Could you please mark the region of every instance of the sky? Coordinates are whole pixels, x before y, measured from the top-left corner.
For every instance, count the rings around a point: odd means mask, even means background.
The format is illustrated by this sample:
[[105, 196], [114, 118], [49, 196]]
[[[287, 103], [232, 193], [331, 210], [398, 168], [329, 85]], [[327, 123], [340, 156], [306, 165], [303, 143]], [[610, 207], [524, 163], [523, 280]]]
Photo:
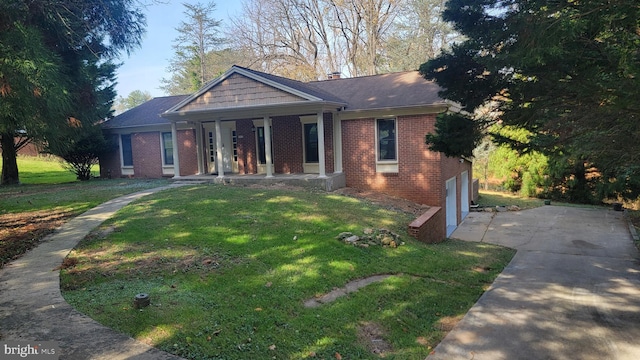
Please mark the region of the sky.
[[[134, 50], [128, 57], [125, 53], [118, 59], [122, 64], [117, 72], [117, 79], [116, 90], [119, 96], [126, 97], [134, 90], [147, 91], [154, 97], [167, 95], [159, 88], [161, 78], [169, 78], [170, 74], [166, 71], [174, 52], [172, 46], [178, 34], [175, 28], [179, 26], [180, 22], [186, 20], [182, 3], [194, 4], [199, 2], [205, 4], [207, 0], [196, 1], [192, 0], [158, 0], [146, 7], [147, 27], [140, 47]], [[216, 0], [216, 11], [212, 16], [218, 20], [222, 20], [222, 27], [228, 24], [229, 18], [239, 13], [241, 9], [241, 0]]]

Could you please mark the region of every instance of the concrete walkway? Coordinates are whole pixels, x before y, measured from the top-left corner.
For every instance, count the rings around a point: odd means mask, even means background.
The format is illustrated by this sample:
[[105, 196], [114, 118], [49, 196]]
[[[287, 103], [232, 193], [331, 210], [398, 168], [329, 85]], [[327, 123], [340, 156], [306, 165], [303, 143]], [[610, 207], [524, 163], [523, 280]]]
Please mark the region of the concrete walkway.
[[517, 254], [490, 288], [436, 348], [428, 360], [451, 359], [497, 360], [502, 359], [620, 359], [640, 359], [640, 270], [638, 255], [622, 212], [610, 210], [554, 206], [546, 206], [517, 212], [489, 213], [471, 213], [453, 234], [452, 238], [496, 244], [518, 249]]
[[124, 206], [135, 200], [152, 193], [181, 185], [175, 184], [142, 191], [112, 200], [98, 206], [69, 221], [38, 246], [18, 260], [10, 263], [0, 270], [0, 341], [15, 340], [38, 341], [56, 341], [60, 349], [60, 359], [138, 359], [142, 360], [165, 359], [181, 359], [175, 356], [158, 350], [99, 324], [90, 318], [76, 311], [63, 299], [60, 292], [59, 273], [56, 269], [73, 247], [92, 230]]

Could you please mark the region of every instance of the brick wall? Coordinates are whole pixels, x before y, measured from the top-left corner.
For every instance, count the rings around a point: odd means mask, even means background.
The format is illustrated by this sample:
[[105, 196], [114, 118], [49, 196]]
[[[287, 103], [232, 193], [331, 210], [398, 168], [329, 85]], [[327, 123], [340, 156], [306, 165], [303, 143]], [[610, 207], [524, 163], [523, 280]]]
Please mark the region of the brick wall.
[[135, 177], [140, 178], [160, 178], [163, 176], [162, 171], [162, 161], [161, 154], [160, 133], [158, 132], [144, 132], [140, 133], [133, 133], [131, 137], [133, 159], [134, 173]]
[[[159, 178], [163, 176], [162, 169], [162, 161], [161, 132], [154, 132], [131, 133], [134, 172], [134, 176], [140, 178]], [[198, 170], [197, 161], [195, 129], [188, 129], [177, 131], [178, 138], [180, 169], [180, 175], [191, 175], [196, 174]], [[101, 177], [109, 177], [109, 172], [112, 178], [122, 177], [120, 152], [118, 134], [112, 137], [116, 145], [115, 150], [105, 155], [100, 158], [100, 167]]]
[[425, 243], [435, 243], [442, 242], [446, 237], [446, 227], [445, 210], [439, 207], [431, 207], [422, 215], [408, 225], [408, 231], [409, 235]]
[[421, 115], [417, 116], [402, 116], [397, 118], [398, 148], [398, 173], [376, 173], [375, 137], [376, 127], [374, 118], [342, 121], [343, 141], [343, 167], [346, 177], [347, 186], [373, 190], [408, 199], [420, 203], [436, 206], [443, 206], [443, 199], [441, 195], [444, 191], [439, 162], [441, 157], [439, 153], [429, 151], [424, 141], [424, 136], [434, 129], [435, 115]]
[[180, 175], [192, 175], [197, 174], [198, 170], [196, 135], [195, 129], [189, 129], [185, 130], [178, 130], [177, 132], [179, 156]]
[[[294, 173], [303, 173], [303, 138], [302, 125], [299, 116], [284, 116], [272, 118], [273, 142], [274, 172], [287, 174]], [[238, 170], [240, 174], [257, 174], [256, 134], [252, 130], [253, 120], [236, 120], [236, 132], [238, 136]], [[325, 153], [326, 172], [331, 174], [334, 170], [333, 127], [332, 113], [324, 113]]]
[[117, 178], [122, 177], [120, 161], [119, 135], [107, 135], [107, 140], [113, 141], [114, 146], [113, 150], [99, 157], [100, 175], [103, 178]]
[[286, 174], [295, 173], [303, 173], [303, 154], [302, 125], [298, 116], [288, 116], [286, 117], [275, 117], [272, 119], [273, 137], [274, 169], [275, 173], [282, 173]]

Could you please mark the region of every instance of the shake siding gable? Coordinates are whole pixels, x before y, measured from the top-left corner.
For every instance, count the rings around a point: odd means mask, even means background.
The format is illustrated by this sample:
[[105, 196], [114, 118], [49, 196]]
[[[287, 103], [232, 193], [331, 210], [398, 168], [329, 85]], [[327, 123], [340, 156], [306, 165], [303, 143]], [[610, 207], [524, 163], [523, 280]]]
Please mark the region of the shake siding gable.
[[264, 105], [287, 103], [304, 101], [304, 99], [243, 76], [239, 74], [234, 74], [229, 77], [192, 101], [181, 108], [182, 111], [230, 108], [234, 107]]

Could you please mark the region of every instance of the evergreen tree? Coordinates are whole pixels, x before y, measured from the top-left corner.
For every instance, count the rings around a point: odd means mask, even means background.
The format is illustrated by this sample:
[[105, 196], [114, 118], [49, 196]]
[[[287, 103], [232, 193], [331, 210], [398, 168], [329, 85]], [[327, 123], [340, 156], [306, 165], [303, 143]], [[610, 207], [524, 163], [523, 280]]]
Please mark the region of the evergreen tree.
[[174, 45], [175, 53], [170, 63], [169, 70], [172, 74], [170, 78], [161, 80], [163, 90], [171, 95], [189, 94], [197, 90], [208, 81], [218, 75], [221, 67], [215, 64], [221, 59], [217, 56], [219, 48], [224, 44], [224, 39], [219, 36], [221, 21], [213, 18], [212, 16], [216, 6], [214, 2], [206, 4], [190, 4], [184, 3], [186, 20], [181, 22], [180, 26], [176, 29], [179, 33]]
[[1, 184], [15, 184], [19, 182], [16, 154], [19, 144], [15, 140], [17, 134], [24, 134], [31, 140], [52, 146], [61, 141], [72, 118], [90, 125], [109, 115], [114, 94], [112, 81], [115, 67], [110, 61], [121, 51], [128, 52], [140, 43], [144, 25], [144, 17], [133, 0], [86, 0], [82, 1], [64, 0], [5, 0], [0, 3], [0, 143], [3, 159]]
[[[497, 140], [508, 144], [518, 151], [539, 150], [552, 157], [562, 158], [575, 164], [571, 177], [555, 178], [558, 189], [568, 178], [580, 180], [574, 185], [586, 187], [576, 193], [585, 194], [582, 199], [572, 196], [574, 200], [589, 201], [588, 191], [593, 196], [593, 182], [597, 183], [598, 197], [616, 196], [637, 197], [640, 191], [635, 185], [640, 177], [640, 141], [640, 103], [636, 100], [640, 89], [640, 8], [635, 0], [606, 1], [602, 0], [571, 1], [515, 0], [449, 0], [443, 15], [467, 40], [420, 67], [421, 72], [427, 79], [435, 79], [444, 89], [440, 94], [445, 98], [461, 103], [470, 115], [482, 108], [492, 115], [474, 123], [476, 129], [484, 129], [486, 121], [524, 128], [534, 134], [526, 144], [497, 136]], [[587, 185], [584, 168], [597, 168], [597, 175], [589, 178], [591, 185]], [[458, 141], [441, 133], [436, 133], [435, 140]], [[463, 140], [470, 141], [477, 138], [467, 135]], [[471, 145], [455, 147], [466, 149]]]

